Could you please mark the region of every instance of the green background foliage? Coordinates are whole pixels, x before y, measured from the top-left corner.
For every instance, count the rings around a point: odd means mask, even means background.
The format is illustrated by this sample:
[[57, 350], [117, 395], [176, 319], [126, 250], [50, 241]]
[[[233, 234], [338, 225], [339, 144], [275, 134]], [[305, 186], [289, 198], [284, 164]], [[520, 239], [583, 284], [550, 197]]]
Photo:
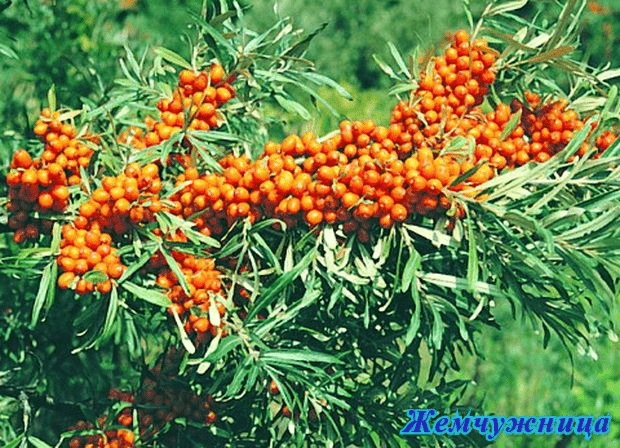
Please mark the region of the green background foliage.
[[[61, 104], [78, 109], [84, 101], [103, 102], [120, 73], [118, 59], [125, 55], [125, 45], [138, 54], [161, 44], [187, 57], [189, 45], [183, 38], [190, 20], [187, 10], [197, 10], [200, 2], [184, 0], [122, 2], [78, 0], [58, 1], [16, 1], [0, 3], [0, 97], [0, 119], [4, 127], [0, 133], [1, 193], [5, 192], [4, 180], [11, 153], [19, 146], [28, 146], [33, 122], [47, 100], [47, 92], [53, 84]], [[594, 353], [574, 351], [574, 365], [561, 343], [553, 335], [548, 348], [543, 348], [543, 335], [535, 332], [529, 322], [513, 321], [508, 309], [499, 309], [500, 332], [487, 327], [477, 336], [483, 357], [463, 356], [463, 370], [454, 378], [469, 380], [464, 404], [500, 415], [613, 415], [612, 434], [586, 442], [576, 437], [565, 446], [608, 447], [620, 440], [620, 353], [614, 334], [602, 334], [594, 343]], [[372, 58], [389, 59], [388, 42], [393, 42], [402, 54], [408, 54], [418, 45], [425, 49], [439, 46], [446, 31], [468, 26], [461, 1], [336, 0], [325, 2], [302, 0], [281, 0], [277, 14], [293, 17], [295, 25], [311, 31], [328, 23], [309, 48], [307, 59], [315, 61], [318, 71], [344, 84], [354, 98], [352, 102], [324, 89], [321, 93], [342, 115], [352, 119], [371, 118], [385, 123], [394, 100], [386, 94], [391, 83]], [[33, 268], [39, 255], [34, 251], [31, 258], [15, 258], [16, 248], [5, 234], [0, 241], [0, 332], [2, 336], [0, 358], [0, 388], [13, 380], [23, 384], [38, 376], [32, 353], [40, 357], [71, 347], [75, 341], [70, 325], [27, 327], [40, 271]], [[585, 60], [597, 67], [620, 60], [620, 5], [612, 0], [591, 2], [579, 32]], [[108, 360], [107, 378], [93, 377], [87, 370], [88, 354], [66, 354], [67, 364], [53, 366], [55, 379], [70, 378], [75, 365], [83, 367], [77, 378], [86, 380], [94, 391], [105, 392], [110, 378], [122, 376], [123, 364], [129, 362], [126, 352], [108, 348], [102, 359]], [[282, 133], [304, 129], [323, 133], [336, 127], [338, 119], [319, 107], [309, 122], [282, 114]], [[14, 439], [17, 403], [14, 398], [0, 398], [0, 445]], [[248, 23], [260, 30], [273, 23], [275, 16], [272, 1], [245, 2]], [[505, 447], [551, 447], [550, 437], [501, 437], [495, 445]], [[68, 297], [61, 297], [64, 308], [54, 308], [48, 320], [57, 324], [80, 307]], [[67, 420], [39, 430], [42, 437], [50, 441], [72, 422]], [[62, 392], [68, 400], [81, 401], [81, 381], [69, 382]], [[554, 2], [541, 1], [519, 13], [532, 17], [551, 9]], [[14, 379], [7, 366], [17, 364], [27, 367]], [[472, 1], [472, 11], [480, 13], [485, 4]], [[32, 383], [33, 390], [43, 390], [47, 385]], [[620, 316], [617, 307], [611, 312], [615, 323]], [[428, 386], [427, 379], [419, 378], [418, 386]]]

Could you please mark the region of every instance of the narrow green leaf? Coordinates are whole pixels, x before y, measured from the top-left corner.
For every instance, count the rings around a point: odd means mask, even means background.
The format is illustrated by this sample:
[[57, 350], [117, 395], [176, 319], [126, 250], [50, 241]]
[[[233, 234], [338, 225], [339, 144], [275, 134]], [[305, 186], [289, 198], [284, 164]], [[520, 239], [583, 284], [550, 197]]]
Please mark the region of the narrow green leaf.
[[404, 342], [406, 346], [410, 345], [414, 339], [420, 326], [421, 320], [421, 302], [417, 284], [417, 282], [414, 282], [410, 290], [414, 308], [410, 322], [406, 332]]
[[269, 266], [273, 267], [276, 271], [276, 273], [282, 273], [282, 268], [279, 261], [269, 246], [266, 242], [261, 235], [254, 231], [256, 226], [252, 226], [252, 233], [250, 234], [250, 238], [256, 245], [255, 251], [257, 251], [268, 260]]
[[[569, 22], [571, 16], [575, 9], [576, 3], [577, 0], [567, 0], [564, 5], [563, 9], [558, 19], [555, 24], [555, 28], [553, 33], [547, 44], [547, 47], [553, 49], [559, 41], [566, 37], [565, 30]], [[582, 2], [584, 5], [585, 7], [585, 2]]]
[[477, 243], [472, 220], [468, 213], [466, 218], [468, 238], [468, 255], [467, 278], [468, 289], [470, 292], [474, 292], [478, 281], [478, 262]]
[[471, 10], [470, 4], [470, 0], [463, 0], [463, 6], [467, 21], [470, 29], [474, 29], [474, 22]]
[[55, 84], [52, 84], [52, 85], [48, 91], [47, 95], [48, 103], [50, 109], [53, 113], [55, 111], [57, 106], [56, 97], [56, 91]]
[[310, 33], [304, 37], [304, 38], [282, 53], [281, 58], [291, 57], [300, 57], [304, 54], [308, 47], [312, 39], [326, 28], [329, 22], [324, 22]]
[[198, 25], [202, 27], [207, 34], [214, 40], [216, 44], [220, 45], [226, 49], [232, 55], [236, 54], [236, 49], [232, 45], [229, 40], [222, 35], [215, 27], [206, 21], [198, 14], [192, 13], [191, 15], [193, 16]]
[[521, 8], [526, 5], [528, 0], [515, 0], [511, 1], [503, 1], [499, 2], [496, 6], [491, 7], [486, 11], [484, 15], [488, 17], [516, 10]]
[[175, 308], [172, 308], [173, 315], [176, 326], [182, 343], [184, 347], [188, 353], [193, 354], [196, 352], [196, 349], [186, 332], [178, 314]]
[[211, 363], [215, 362], [223, 358], [230, 352], [241, 345], [243, 341], [238, 335], [231, 335], [227, 337], [222, 339], [219, 344], [216, 350], [206, 356], [203, 360]]
[[155, 289], [148, 289], [137, 285], [129, 281], [125, 281], [120, 285], [125, 289], [133, 294], [137, 298], [158, 306], [167, 308], [171, 303], [168, 297], [163, 293]]
[[444, 331], [444, 324], [439, 311], [435, 306], [431, 303], [430, 309], [433, 316], [433, 321], [432, 325], [431, 336], [432, 346], [437, 350], [441, 349], [443, 335]]
[[6, 56], [10, 58], [16, 59], [20, 59], [19, 58], [17, 54], [14, 50], [7, 46], [3, 44], [0, 44], [0, 54], [4, 54]]
[[532, 64], [539, 63], [548, 62], [556, 60], [574, 51], [575, 49], [574, 47], [569, 45], [559, 47], [550, 49], [541, 53], [520, 63], [524, 64], [528, 63]]
[[123, 283], [126, 279], [130, 278], [133, 274], [143, 267], [150, 259], [152, 255], [156, 252], [157, 247], [151, 247], [151, 248], [140, 255], [140, 256], [134, 263], [130, 264], [123, 274], [119, 280], [119, 283]]
[[50, 247], [50, 254], [55, 255], [59, 252], [60, 248], [60, 243], [62, 234], [61, 233], [61, 225], [57, 222], [55, 222], [52, 229], [52, 239]]
[[52, 448], [52, 446], [50, 445], [38, 438], [33, 436], [28, 436], [28, 442], [32, 444], [35, 448]]
[[50, 288], [50, 284], [53, 282], [51, 274], [52, 266], [56, 261], [52, 261], [44, 268], [38, 291], [35, 300], [33, 307], [30, 325], [32, 328], [36, 325], [39, 319], [40, 313], [46, 301], [49, 294]]
[[261, 354], [260, 359], [265, 362], [270, 362], [274, 361], [287, 362], [291, 361], [300, 362], [313, 362], [335, 364], [344, 364], [341, 360], [335, 356], [324, 353], [315, 352], [310, 350], [296, 350], [291, 349], [287, 350], [271, 350], [263, 354]]
[[95, 284], [105, 282], [109, 277], [103, 272], [95, 270], [92, 270], [84, 274], [83, 278], [85, 281], [95, 283]]
[[464, 136], [456, 136], [450, 140], [446, 146], [441, 151], [441, 155], [448, 153], [458, 150], [464, 147], [468, 144], [468, 139]]
[[191, 295], [189, 291], [189, 286], [187, 280], [180, 267], [174, 258], [169, 252], [169, 251], [162, 246], [160, 246], [159, 249], [165, 258], [168, 265], [177, 278], [177, 280], [187, 295]]
[[299, 103], [293, 100], [287, 99], [281, 95], [275, 94], [274, 98], [283, 109], [290, 113], [294, 113], [300, 115], [303, 119], [308, 120], [311, 118], [311, 115], [307, 109]]
[[408, 78], [411, 78], [411, 74], [408, 69], [402, 57], [396, 47], [390, 42], [387, 43], [387, 44], [392, 55], [403, 74]]
[[413, 282], [415, 274], [419, 269], [421, 265], [421, 256], [418, 251], [411, 247], [412, 253], [404, 267], [402, 275], [401, 286], [401, 292], [406, 292], [413, 283], [413, 288], [417, 288], [417, 285]]
[[17, 448], [21, 443], [24, 438], [24, 433], [22, 433], [10, 442], [5, 445], [4, 448]]
[[242, 388], [247, 382], [246, 379], [250, 373], [251, 370], [255, 365], [253, 358], [251, 356], [247, 356], [242, 363], [236, 370], [233, 378], [229, 384], [226, 391], [226, 395], [232, 397], [237, 395]]
[[118, 308], [118, 291], [116, 286], [113, 286], [108, 301], [108, 306], [104, 323], [102, 331], [101, 340], [103, 341], [107, 340], [113, 330]]
[[342, 86], [340, 84], [328, 77], [315, 72], [303, 72], [303, 76], [307, 78], [320, 85], [326, 85], [336, 90], [340, 95], [349, 100], [353, 99], [352, 95]]
[[314, 251], [309, 251], [296, 266], [290, 270], [285, 272], [273, 282], [269, 288], [263, 292], [249, 312], [246, 318], [247, 322], [255, 317], [258, 312], [270, 305], [273, 301], [277, 299], [278, 295], [294, 281], [303, 271], [307, 269], [314, 257]]
[[512, 115], [510, 119], [506, 124], [504, 129], [501, 134], [500, 139], [502, 141], [512, 134], [512, 133], [516, 128], [520, 122], [522, 113], [522, 109], [519, 109], [516, 113]]
[[127, 59], [136, 77], [140, 78], [141, 74], [141, 70], [140, 67], [131, 50], [126, 44], [125, 46], [124, 46], [127, 57]]
[[266, 31], [250, 40], [245, 46], [243, 52], [247, 54], [253, 52], [257, 49], [265, 45], [272, 44], [271, 39], [265, 39], [274, 31], [282, 26], [283, 22], [281, 19], [277, 23]]
[[615, 78], [620, 76], [620, 68], [616, 68], [616, 69], [605, 70], [605, 71], [600, 73], [595, 77], [600, 81], [606, 81], [606, 80]]
[[182, 67], [186, 69], [190, 69], [192, 68], [191, 64], [187, 61], [181, 56], [174, 52], [166, 48], [162, 47], [158, 47], [154, 49], [155, 53], [160, 56], [165, 60], [171, 63]]
[[401, 77], [398, 76], [393, 70], [390, 66], [385, 63], [377, 56], [373, 54], [373, 58], [377, 64], [378, 64], [382, 71], [388, 75], [391, 79], [402, 81]]

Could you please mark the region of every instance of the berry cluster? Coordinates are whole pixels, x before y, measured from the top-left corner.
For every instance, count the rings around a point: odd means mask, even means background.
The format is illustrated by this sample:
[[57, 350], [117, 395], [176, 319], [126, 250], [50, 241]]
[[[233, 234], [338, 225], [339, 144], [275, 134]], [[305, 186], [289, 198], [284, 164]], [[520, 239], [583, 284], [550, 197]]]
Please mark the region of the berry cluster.
[[[133, 224], [154, 221], [153, 214], [162, 209], [158, 194], [161, 189], [161, 182], [159, 178], [159, 168], [154, 164], [148, 164], [142, 167], [136, 164], [130, 164], [123, 173], [115, 177], [104, 177], [99, 188], [95, 189], [89, 199], [80, 206], [78, 215], [72, 223], [63, 227], [60, 254], [57, 261], [64, 273], [58, 278], [58, 287], [69, 288], [75, 283], [75, 291], [80, 294], [93, 291], [95, 287], [102, 293], [110, 292], [111, 287], [110, 279], [117, 279], [121, 277], [126, 268], [115, 253], [116, 249], [112, 247], [113, 235], [120, 237], [127, 233]], [[79, 277], [90, 271], [96, 271], [105, 275], [107, 279], [96, 284]]]
[[226, 79], [226, 75], [222, 66], [218, 64], [212, 64], [209, 70], [196, 73], [190, 70], [180, 71], [178, 87], [174, 92], [172, 99], [162, 99], [157, 104], [160, 114], [160, 122], [149, 118], [145, 123], [148, 131], [144, 134], [140, 129], [133, 127], [121, 134], [120, 141], [140, 149], [160, 144], [163, 141], [167, 140], [175, 133], [183, 129], [188, 129], [204, 131], [219, 127], [223, 121], [222, 115], [218, 113], [217, 109], [235, 97], [235, 91], [228, 82], [232, 82], [232, 78]]
[[134, 401], [134, 405], [138, 410], [138, 414], [142, 436], [147, 438], [149, 433], [154, 434], [158, 432], [164, 424], [180, 417], [184, 417], [191, 421], [200, 422], [208, 425], [214, 423], [217, 419], [217, 414], [214, 410], [215, 402], [212, 396], [207, 394], [199, 395], [178, 381], [178, 371], [183, 353], [174, 349], [169, 349], [166, 353], [148, 373], [143, 379], [140, 392]]
[[[278, 217], [291, 227], [303, 220], [312, 227], [323, 223], [344, 224], [346, 232], [358, 231], [360, 238], [367, 239], [368, 230], [376, 218], [383, 227], [389, 228], [393, 222], [404, 221], [412, 213], [428, 213], [439, 206], [445, 211], [451, 204], [441, 192], [462, 173], [460, 165], [449, 156], [435, 158], [429, 148], [424, 148], [404, 160], [400, 159], [394, 139], [398, 138], [398, 128], [376, 126], [370, 119], [362, 122], [341, 122], [339, 133], [321, 142], [312, 132], [301, 136], [291, 135], [278, 144], [270, 141], [265, 147], [263, 155], [255, 161], [249, 161], [245, 156], [237, 157], [230, 155], [219, 161], [224, 173], [199, 175], [195, 169], [189, 169], [177, 178], [177, 185], [192, 181], [170, 198], [173, 205], [171, 211], [186, 218], [199, 215], [194, 221], [198, 229], [209, 235], [219, 235], [234, 221], [247, 217], [252, 221], [267, 217]], [[478, 173], [471, 182], [484, 182]]]
[[[69, 448], [135, 448], [135, 435], [133, 431], [129, 429], [111, 429], [104, 431], [100, 431], [104, 434], [94, 434], [74, 437], [70, 439], [68, 444]], [[96, 428], [92, 423], [81, 420], [67, 430], [70, 431], [77, 431], [92, 430]], [[97, 419], [98, 427], [104, 426], [107, 418], [104, 416]]]
[[[135, 435], [132, 429], [134, 422], [134, 410], [137, 416], [137, 428], [142, 442], [147, 441], [160, 432], [164, 426], [177, 418], [183, 418], [208, 425], [213, 424], [217, 419], [217, 414], [213, 409], [215, 403], [211, 395], [200, 396], [180, 382], [177, 376], [179, 363], [181, 358], [180, 353], [170, 349], [143, 377], [139, 393], [136, 395], [113, 387], [109, 392], [107, 398], [114, 402], [123, 402], [128, 404], [112, 418], [104, 416], [97, 419], [97, 428], [114, 427], [118, 429], [101, 430], [102, 434], [75, 436], [69, 440], [69, 448], [124, 448], [135, 447]], [[83, 430], [94, 429], [95, 425], [84, 421], [80, 421], [68, 430]], [[175, 440], [171, 442], [170, 446], [176, 446]]]
[[391, 123], [399, 126], [401, 133], [396, 143], [401, 144], [401, 154], [423, 146], [436, 147], [458, 123], [459, 119], [474, 107], [482, 102], [495, 78], [493, 67], [496, 58], [495, 51], [489, 48], [486, 41], [477, 38], [472, 44], [466, 31], [458, 31], [454, 36], [453, 43], [445, 51], [443, 55], [431, 59], [428, 70], [422, 73], [418, 88], [412, 92], [410, 101], [400, 101], [392, 111]]
[[95, 284], [80, 277], [90, 271], [97, 271], [106, 275], [108, 279], [96, 285], [97, 290], [102, 293], [110, 292], [112, 285], [110, 279], [119, 279], [125, 269], [116, 254], [116, 249], [111, 247], [112, 241], [110, 234], [102, 233], [99, 228], [95, 226], [88, 230], [83, 228], [79, 229], [72, 225], [68, 224], [62, 227], [61, 253], [57, 258], [57, 262], [63, 272], [58, 279], [58, 286], [62, 289], [70, 288], [75, 283], [75, 290], [79, 295], [95, 290]]
[[[169, 267], [165, 259], [161, 253], [156, 253], [149, 262], [146, 270], [156, 273], [157, 277], [156, 283], [169, 292], [167, 294], [172, 304], [167, 312], [186, 318], [184, 329], [190, 335], [196, 335], [196, 342], [200, 343], [210, 336], [215, 336], [224, 324], [223, 318], [226, 312], [223, 300], [220, 276], [220, 271], [216, 269], [214, 259], [202, 258], [172, 250], [171, 254], [179, 265], [184, 276], [188, 291], [184, 290], [175, 274]], [[172, 237], [172, 241], [179, 242], [188, 242], [182, 234], [178, 233]]]
[[159, 175], [159, 167], [155, 164], [148, 164], [142, 167], [135, 163], [127, 166], [124, 172], [117, 176], [109, 176], [102, 179], [101, 186], [93, 191], [91, 197], [80, 206], [79, 212], [81, 216], [91, 223], [96, 223], [104, 230], [111, 231], [120, 236], [126, 234], [131, 228], [131, 223], [137, 224], [154, 221], [153, 214], [161, 210], [162, 206], [158, 195], [161, 191], [162, 185]]
[[[528, 157], [537, 161], [544, 162], [564, 148], [571, 140], [575, 132], [583, 128], [584, 123], [574, 110], [567, 110], [568, 104], [566, 100], [551, 102], [543, 106], [539, 95], [527, 91], [525, 96], [529, 107], [524, 106], [521, 102], [513, 101], [512, 110], [522, 110], [522, 122], [530, 141]], [[578, 150], [577, 155], [582, 156], [588, 151], [589, 147], [585, 142]], [[594, 142], [600, 150], [604, 150], [601, 140]]]
[[80, 184], [80, 168], [86, 168], [94, 151], [86, 141], [97, 142], [95, 137], [87, 137], [83, 140], [77, 139], [77, 131], [73, 125], [62, 120], [59, 112], [52, 112], [48, 109], [44, 109], [34, 128], [35, 134], [46, 144], [42, 156], [33, 160], [27, 151], [20, 149], [14, 153], [10, 170], [6, 179], [9, 189], [10, 202], [7, 206], [10, 216], [8, 224], [14, 231], [14, 241], [20, 243], [28, 239], [33, 240], [38, 238], [40, 232], [49, 233], [51, 226], [51, 221], [31, 216], [33, 212], [44, 215], [54, 212], [58, 213], [66, 210], [69, 198], [68, 186]]
[[[292, 227], [302, 219], [311, 226], [327, 223], [344, 225], [346, 233], [356, 231], [362, 241], [368, 240], [368, 230], [375, 221], [386, 228], [415, 214], [433, 214], [454, 207], [450, 192], [462, 191], [471, 196], [478, 192], [472, 188], [489, 180], [500, 170], [524, 164], [531, 160], [545, 161], [569, 141], [573, 131], [583, 125], [574, 112], [560, 109], [566, 119], [562, 126], [561, 139], [552, 146], [537, 142], [549, 133], [533, 130], [540, 122], [544, 127], [558, 108], [543, 108], [540, 113], [523, 115], [517, 124], [512, 119], [516, 111], [501, 103], [492, 111], [485, 114], [479, 106], [494, 79], [493, 66], [496, 57], [485, 41], [479, 39], [471, 43], [466, 32], [460, 30], [443, 55], [432, 59], [430, 69], [423, 74], [419, 87], [411, 93], [411, 101], [399, 103], [393, 110], [390, 127], [376, 126], [372, 121], [342, 122], [338, 133], [321, 141], [310, 132], [301, 137], [291, 135], [278, 144], [270, 142], [265, 146], [263, 155], [254, 161], [230, 155], [221, 160], [222, 174], [201, 174], [194, 168], [189, 168], [177, 178], [178, 191], [171, 197], [171, 212], [193, 220], [199, 230], [208, 235], [221, 235], [234, 221], [247, 217], [253, 222], [264, 217], [277, 217]], [[461, 147], [450, 147], [457, 137], [463, 137]], [[539, 121], [530, 123], [532, 115]], [[457, 207], [454, 216], [461, 214]]]

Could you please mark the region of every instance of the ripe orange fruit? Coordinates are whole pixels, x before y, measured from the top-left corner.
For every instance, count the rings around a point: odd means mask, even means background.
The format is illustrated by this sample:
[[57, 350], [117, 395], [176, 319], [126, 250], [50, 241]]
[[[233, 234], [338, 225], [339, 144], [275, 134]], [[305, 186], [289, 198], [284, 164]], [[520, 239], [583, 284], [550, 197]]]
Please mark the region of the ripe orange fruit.
[[58, 279], [58, 284], [59, 288], [63, 289], [67, 289], [73, 282], [75, 278], [75, 274], [71, 272], [66, 272], [62, 274], [61, 274]]
[[401, 204], [395, 204], [391, 209], [390, 213], [391, 217], [394, 221], [398, 221], [400, 222], [404, 221], [407, 217], [407, 209]]
[[193, 83], [196, 78], [196, 75], [193, 71], [189, 70], [182, 70], [179, 74], [179, 80], [182, 85], [189, 85]]
[[54, 198], [55, 199], [59, 201], [65, 201], [68, 199], [69, 195], [69, 191], [67, 187], [62, 185], [56, 185], [51, 191], [51, 193]]
[[309, 225], [314, 226], [319, 225], [323, 220], [323, 213], [318, 210], [315, 209], [308, 211], [305, 216], [305, 218]]
[[193, 324], [193, 328], [199, 333], [205, 333], [209, 330], [210, 324], [209, 320], [206, 318], [198, 318]]
[[29, 153], [23, 149], [19, 149], [14, 153], [13, 157], [12, 166], [15, 168], [30, 168], [33, 162], [31, 157]]
[[97, 211], [98, 206], [94, 202], [90, 201], [89, 201], [80, 206], [80, 215], [86, 218], [90, 218], [94, 216]]
[[54, 199], [50, 193], [44, 192], [39, 195], [38, 200], [39, 206], [43, 209], [49, 209], [53, 206], [54, 200]]

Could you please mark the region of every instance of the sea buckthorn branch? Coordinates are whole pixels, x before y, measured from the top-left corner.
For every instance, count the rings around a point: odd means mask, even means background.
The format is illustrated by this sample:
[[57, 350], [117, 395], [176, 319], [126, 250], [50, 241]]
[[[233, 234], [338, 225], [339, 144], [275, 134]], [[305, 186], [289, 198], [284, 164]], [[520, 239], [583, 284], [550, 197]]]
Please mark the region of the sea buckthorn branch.
[[[447, 191], [465, 191], [483, 183], [503, 168], [526, 163], [532, 155], [542, 162], [565, 146], [582, 123], [573, 111], [564, 112], [566, 104], [556, 103], [531, 111], [518, 102], [513, 102], [512, 109], [500, 103], [495, 111], [484, 114], [478, 107], [494, 78], [492, 70], [495, 54], [480, 38], [471, 44], [466, 33], [458, 32], [443, 56], [430, 59], [431, 69], [426, 71], [408, 103], [400, 103], [393, 110], [390, 128], [378, 127], [371, 121], [341, 123], [339, 132], [321, 140], [309, 133], [301, 137], [289, 136], [279, 144], [267, 143], [262, 156], [252, 162], [246, 157], [227, 156], [219, 162], [224, 172], [200, 175], [180, 153], [184, 171], [176, 177], [177, 191], [167, 200], [173, 205], [164, 207], [158, 197], [161, 187], [157, 165], [131, 165], [119, 176], [105, 178], [89, 200], [80, 206], [80, 214], [72, 226], [65, 226], [58, 263], [64, 272], [57, 281], [61, 288], [74, 287], [81, 294], [95, 290], [106, 294], [125, 269], [111, 246], [113, 236], [122, 237], [132, 225], [154, 221], [154, 215], [164, 209], [185, 219], [198, 215], [192, 222], [202, 234], [219, 236], [236, 221], [248, 217], [251, 223], [263, 218], [277, 217], [293, 228], [302, 217], [308, 225], [343, 224], [345, 232], [356, 231], [361, 242], [368, 241], [370, 228], [376, 219], [385, 229], [415, 214], [425, 215], [454, 208]], [[158, 102], [162, 121], [146, 120], [154, 129], [141, 140], [136, 133], [127, 141], [138, 149], [167, 140], [176, 132], [189, 128], [206, 130], [218, 125], [215, 109], [235, 96], [220, 65], [212, 64], [208, 72], [181, 71], [178, 89], [171, 100]], [[169, 278], [172, 298], [178, 315], [197, 304], [212, 315], [217, 315], [211, 309], [217, 301], [206, 301], [201, 288], [190, 291], [178, 284], [169, 270], [159, 279]], [[56, 139], [53, 132], [60, 125], [37, 123], [36, 130], [50, 144], [44, 159], [52, 162], [52, 150], [74, 154], [66, 141], [74, 133], [67, 127], [65, 139]], [[205, 333], [210, 320], [192, 314], [187, 329]], [[473, 152], [460, 157], [455, 140], [474, 142]], [[67, 165], [73, 183], [77, 183], [77, 162], [60, 157], [61, 166]], [[79, 277], [93, 270], [109, 278], [96, 284]], [[31, 163], [26, 155], [17, 152], [14, 167], [26, 169]], [[607, 134], [596, 141], [609, 147], [614, 134]], [[527, 99], [531, 107], [539, 107], [540, 101], [532, 93]], [[184, 283], [189, 284], [193, 274], [186, 270]], [[182, 262], [185, 256], [178, 251], [172, 256]], [[78, 162], [86, 166], [88, 160], [85, 154]], [[471, 172], [462, 183], [454, 181]]]

